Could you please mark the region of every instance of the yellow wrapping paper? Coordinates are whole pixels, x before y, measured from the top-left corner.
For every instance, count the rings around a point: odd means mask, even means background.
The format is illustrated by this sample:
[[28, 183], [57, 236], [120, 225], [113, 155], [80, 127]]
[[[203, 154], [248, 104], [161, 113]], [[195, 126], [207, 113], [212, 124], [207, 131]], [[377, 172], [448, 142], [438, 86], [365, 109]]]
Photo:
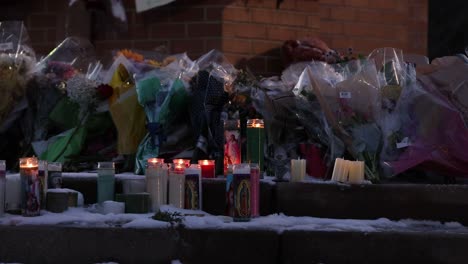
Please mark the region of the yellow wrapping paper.
[[143, 107], [138, 103], [136, 89], [131, 76], [125, 67], [121, 63], [113, 75], [109, 84], [113, 87], [114, 91], [112, 96], [109, 100], [111, 115], [118, 132], [118, 150], [119, 154], [126, 155], [135, 154], [139, 144], [145, 135], [146, 134], [145, 119], [145, 115]]

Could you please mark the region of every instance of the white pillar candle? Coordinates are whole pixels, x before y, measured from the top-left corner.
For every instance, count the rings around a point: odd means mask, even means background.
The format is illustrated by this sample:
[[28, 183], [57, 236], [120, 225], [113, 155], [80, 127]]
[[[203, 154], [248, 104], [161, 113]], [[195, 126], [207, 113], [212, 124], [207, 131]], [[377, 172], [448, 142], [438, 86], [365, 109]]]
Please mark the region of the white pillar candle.
[[306, 160], [302, 159], [298, 159], [296, 160], [292, 159], [291, 162], [291, 182], [299, 182], [304, 180], [305, 179], [306, 167]]
[[150, 195], [151, 205], [152, 211], [156, 212], [160, 209], [161, 205], [166, 204], [167, 202], [167, 177], [168, 169], [166, 164], [158, 159], [148, 159], [148, 167], [146, 171], [146, 190]]
[[180, 208], [184, 208], [184, 193], [185, 181], [185, 177], [184, 173], [185, 167], [183, 164], [174, 164], [174, 170], [170, 172], [169, 177], [169, 204], [173, 205], [175, 207]]
[[5, 199], [5, 207], [6, 211], [13, 211], [18, 210], [20, 209], [21, 201], [21, 182], [19, 173], [14, 175], [6, 175]]
[[344, 159], [338, 158], [335, 161], [334, 168], [332, 176], [332, 180], [340, 182], [343, 182], [345, 177], [344, 175], [346, 167], [346, 162]]

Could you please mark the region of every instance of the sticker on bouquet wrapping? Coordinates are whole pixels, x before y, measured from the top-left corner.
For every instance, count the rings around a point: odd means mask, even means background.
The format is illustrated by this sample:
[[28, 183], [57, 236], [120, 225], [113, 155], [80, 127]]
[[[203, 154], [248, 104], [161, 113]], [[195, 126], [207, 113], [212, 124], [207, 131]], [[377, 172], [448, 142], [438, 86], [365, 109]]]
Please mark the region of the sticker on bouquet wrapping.
[[351, 99], [352, 97], [352, 96], [351, 92], [340, 92], [339, 94], [339, 98], [342, 99]]
[[0, 43], [0, 51], [14, 50], [13, 49], [13, 43], [11, 42], [6, 42], [4, 43]]
[[396, 143], [397, 150], [398, 149], [399, 149], [407, 147], [411, 145], [411, 143], [408, 137], [406, 137], [400, 142]]

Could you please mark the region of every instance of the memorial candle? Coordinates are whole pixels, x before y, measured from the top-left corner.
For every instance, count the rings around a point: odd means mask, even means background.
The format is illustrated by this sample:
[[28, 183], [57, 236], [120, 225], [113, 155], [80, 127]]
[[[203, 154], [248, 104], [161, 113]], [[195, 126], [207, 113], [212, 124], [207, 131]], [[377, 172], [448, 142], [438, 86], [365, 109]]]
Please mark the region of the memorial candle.
[[296, 159], [298, 160], [292, 159], [291, 162], [291, 182], [300, 182], [304, 180], [305, 179], [306, 169], [306, 160], [304, 159]]
[[11, 214], [16, 214], [21, 213], [21, 198], [22, 200], [21, 191], [21, 179], [19, 175], [7, 175], [6, 177], [5, 200], [5, 211]]
[[59, 162], [50, 162], [47, 164], [48, 176], [48, 187], [49, 189], [58, 188], [62, 188], [62, 164]]
[[6, 178], [6, 167], [5, 160], [0, 160], [0, 215], [1, 217], [4, 213], [5, 207], [5, 196]]
[[198, 163], [200, 165], [201, 169], [201, 174], [203, 178], [215, 178], [215, 161], [213, 160], [202, 160], [198, 161]]
[[260, 205], [259, 201], [260, 197], [260, 170], [258, 164], [251, 163], [250, 166], [251, 171], [250, 172], [251, 195], [251, 215], [252, 217], [256, 217], [260, 216]]
[[185, 188], [184, 200], [184, 208], [194, 210], [202, 210], [202, 186], [201, 177], [202, 171], [199, 165], [192, 164], [189, 168], [185, 169], [185, 180], [184, 184]]
[[48, 186], [48, 162], [44, 160], [39, 160], [38, 170], [38, 174], [40, 187], [41, 206], [41, 210], [46, 208], [46, 197]]
[[115, 182], [115, 171], [113, 162], [99, 162], [98, 165], [97, 191], [97, 199], [98, 203], [102, 203], [105, 201], [114, 200]]
[[23, 216], [39, 216], [41, 204], [40, 203], [41, 199], [40, 194], [40, 186], [38, 174], [38, 162], [37, 158], [33, 157], [27, 158], [20, 158], [19, 161], [20, 167], [21, 189], [21, 209]]
[[234, 221], [249, 221], [251, 217], [251, 179], [251, 170], [249, 164], [238, 164], [233, 166], [233, 182], [232, 182], [234, 206]]
[[184, 172], [186, 167], [184, 163], [177, 163], [179, 164], [174, 163], [173, 169], [170, 171], [169, 178], [169, 203], [175, 207], [180, 208], [184, 208], [184, 201], [185, 181], [185, 177]]
[[247, 137], [247, 146], [246, 161], [250, 163], [258, 163], [261, 173], [264, 169], [264, 142], [265, 138], [264, 123], [263, 119], [249, 119], [247, 122], [247, 129], [246, 133]]
[[167, 203], [167, 185], [168, 169], [166, 164], [164, 164], [164, 159], [150, 158], [147, 163], [148, 167], [146, 170], [146, 191], [150, 194], [151, 208], [154, 212], [158, 211], [162, 205]]

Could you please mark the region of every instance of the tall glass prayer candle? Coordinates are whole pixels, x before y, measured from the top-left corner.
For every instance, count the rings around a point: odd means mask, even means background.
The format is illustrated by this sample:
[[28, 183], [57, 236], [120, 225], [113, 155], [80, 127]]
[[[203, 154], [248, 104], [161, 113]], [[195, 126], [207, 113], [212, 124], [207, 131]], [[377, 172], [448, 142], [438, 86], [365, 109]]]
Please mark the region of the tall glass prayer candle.
[[21, 189], [21, 211], [24, 216], [40, 216], [40, 186], [38, 174], [38, 162], [37, 158], [33, 157], [19, 159], [20, 167]]
[[155, 213], [159, 210], [162, 205], [167, 203], [167, 186], [168, 168], [166, 164], [164, 164], [164, 159], [150, 158], [147, 163], [146, 176], [146, 191], [149, 193], [151, 202], [151, 208]]
[[105, 201], [114, 200], [115, 180], [115, 170], [113, 162], [99, 162], [98, 165], [97, 191], [97, 199], [98, 203], [102, 203]]
[[20, 214], [21, 212], [21, 205], [22, 195], [21, 179], [20, 175], [13, 175], [15, 174], [6, 176], [5, 200], [5, 208], [6, 212], [13, 214]]
[[224, 135], [225, 139], [224, 152], [224, 169], [226, 170], [228, 165], [241, 164], [241, 145], [240, 120], [235, 120], [228, 120], [224, 121]]
[[213, 160], [201, 160], [197, 162], [199, 163], [198, 164], [201, 168], [201, 174], [203, 178], [215, 178], [215, 161]]
[[252, 217], [256, 217], [260, 216], [259, 206], [260, 192], [260, 170], [258, 164], [252, 163], [250, 165], [251, 172], [250, 170], [251, 191], [251, 215]]
[[173, 163], [174, 165], [177, 164], [183, 164], [185, 167], [186, 168], [190, 167], [190, 160], [188, 159], [173, 159]]
[[59, 162], [49, 162], [47, 166], [48, 170], [48, 187], [52, 189], [53, 188], [62, 188], [62, 164]]
[[264, 169], [264, 144], [265, 138], [264, 123], [263, 119], [249, 119], [247, 122], [247, 127], [246, 131], [247, 139], [247, 153], [246, 162], [253, 163], [258, 163], [261, 173]]
[[1, 217], [4, 213], [5, 207], [5, 197], [6, 179], [6, 167], [5, 160], [0, 160], [0, 215]]
[[234, 221], [249, 221], [251, 217], [251, 179], [251, 173], [250, 164], [240, 164], [234, 165], [233, 170], [233, 179], [232, 186], [233, 184], [234, 204]]
[[186, 167], [184, 163], [178, 163], [173, 165], [173, 167], [169, 174], [169, 203], [175, 207], [180, 208], [184, 208], [184, 202], [185, 180], [185, 176], [184, 174]]
[[184, 209], [198, 210], [202, 210], [202, 186], [201, 177], [202, 171], [199, 165], [193, 163], [189, 168], [185, 169], [185, 184], [184, 182], [185, 189], [184, 200], [185, 198], [184, 205]]
[[48, 186], [48, 162], [44, 160], [39, 160], [38, 167], [39, 186], [40, 188], [40, 199], [41, 209], [45, 209], [46, 207], [46, 197]]
[[292, 159], [291, 162], [291, 182], [300, 182], [304, 180], [305, 179], [306, 169], [306, 160], [304, 159]]
[[225, 213], [227, 216], [234, 217], [234, 198], [233, 179], [233, 167], [232, 163], [227, 165], [226, 182], [226, 209]]

